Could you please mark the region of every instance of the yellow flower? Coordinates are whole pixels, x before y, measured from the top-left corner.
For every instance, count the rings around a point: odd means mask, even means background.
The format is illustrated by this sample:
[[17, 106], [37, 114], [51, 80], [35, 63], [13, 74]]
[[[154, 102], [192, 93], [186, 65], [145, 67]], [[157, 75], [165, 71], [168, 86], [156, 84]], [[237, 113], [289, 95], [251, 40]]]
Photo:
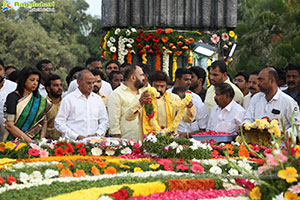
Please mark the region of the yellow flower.
[[134, 170], [134, 172], [143, 172], [143, 170], [139, 167], [135, 167]]
[[235, 36], [235, 32], [233, 31], [229, 31], [229, 35], [230, 37], [234, 37]]
[[5, 145], [5, 149], [9, 149], [13, 150], [16, 145], [15, 144], [11, 142], [7, 142]]
[[250, 122], [246, 122], [244, 125], [245, 130], [251, 130], [252, 124]]
[[120, 168], [129, 169], [130, 169], [130, 166], [122, 164], [121, 163]]
[[296, 157], [300, 157], [300, 146], [298, 145], [295, 146], [296, 154], [295, 153]]
[[232, 44], [232, 42], [229, 42], [228, 45], [231, 46]]
[[28, 145], [25, 144], [27, 143], [20, 143], [15, 150], [16, 151], [17, 151], [21, 148]]
[[253, 188], [249, 194], [251, 200], [260, 200], [261, 199], [261, 195], [260, 188], [257, 186]]
[[0, 142], [0, 146], [5, 146], [5, 143], [4, 142]]
[[278, 172], [278, 177], [282, 178], [280, 179], [285, 179], [287, 183], [291, 183], [297, 181], [297, 177], [299, 176], [296, 169], [293, 167], [286, 167], [286, 169], [280, 170]]
[[300, 198], [299, 196], [298, 198], [298, 195], [288, 191], [286, 193], [285, 191], [284, 198], [287, 200], [299, 200]]
[[236, 34], [234, 37], [234, 40], [238, 40], [236, 39], [238, 38]]
[[154, 170], [158, 168], [159, 168], [160, 164], [151, 164], [149, 167]]

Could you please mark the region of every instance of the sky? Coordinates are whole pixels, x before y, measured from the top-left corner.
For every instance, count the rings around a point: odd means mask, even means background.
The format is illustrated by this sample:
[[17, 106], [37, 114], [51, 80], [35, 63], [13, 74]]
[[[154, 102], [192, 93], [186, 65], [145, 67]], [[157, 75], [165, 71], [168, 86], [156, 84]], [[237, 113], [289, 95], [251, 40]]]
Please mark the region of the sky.
[[[87, 13], [93, 15], [91, 16], [96, 16], [101, 17], [101, 4], [102, 0], [85, 0], [89, 5], [89, 9], [88, 7]], [[6, 0], [7, 4], [8, 3], [13, 7], [15, 1], [13, 0]], [[16, 0], [21, 3], [27, 2], [31, 2], [33, 0]], [[2, 4], [1, 7], [2, 9]]]

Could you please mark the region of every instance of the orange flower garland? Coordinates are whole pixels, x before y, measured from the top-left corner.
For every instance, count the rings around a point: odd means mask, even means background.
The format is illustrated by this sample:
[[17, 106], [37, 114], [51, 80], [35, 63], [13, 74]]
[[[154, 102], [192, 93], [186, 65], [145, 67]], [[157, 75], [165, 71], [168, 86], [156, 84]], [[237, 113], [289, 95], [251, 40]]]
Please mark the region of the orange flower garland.
[[156, 54], [156, 61], [155, 70], [157, 71], [161, 71], [161, 55], [160, 54]]
[[131, 52], [131, 49], [128, 49], [127, 59], [127, 63], [132, 64], [132, 56], [130, 52]]
[[169, 180], [165, 181], [168, 183], [168, 191], [179, 190], [187, 190], [191, 189], [196, 190], [198, 189], [205, 190], [215, 189], [215, 183], [213, 179], [171, 179], [173, 180]]

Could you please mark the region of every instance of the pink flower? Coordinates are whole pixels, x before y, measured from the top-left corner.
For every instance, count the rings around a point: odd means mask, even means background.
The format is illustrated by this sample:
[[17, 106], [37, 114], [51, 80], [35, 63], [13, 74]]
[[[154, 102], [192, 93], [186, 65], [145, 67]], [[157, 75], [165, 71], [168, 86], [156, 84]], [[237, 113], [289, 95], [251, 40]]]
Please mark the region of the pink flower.
[[228, 34], [227, 33], [223, 33], [222, 35], [222, 39], [223, 41], [227, 41], [229, 38]]
[[46, 144], [49, 148], [54, 149], [54, 144], [50, 143], [46, 143]]
[[38, 150], [40, 150], [40, 147], [37, 145], [33, 143], [30, 143], [31, 148]]
[[291, 186], [288, 190], [293, 193], [295, 194], [299, 194], [300, 192], [300, 183], [296, 184], [298, 185]]
[[229, 46], [225, 45], [224, 44], [223, 49], [227, 50], [225, 49], [228, 49], [228, 47]]
[[158, 162], [158, 164], [163, 165], [171, 165], [172, 163], [172, 161], [168, 159], [160, 159]]
[[39, 155], [39, 151], [35, 149], [31, 148], [28, 150], [28, 154], [30, 155], [37, 156]]
[[213, 34], [211, 38], [211, 41], [215, 44], [217, 44], [219, 42], [220, 38], [220, 37], [215, 34]]
[[170, 165], [165, 165], [164, 168], [166, 171], [174, 171], [174, 168]]
[[[272, 166], [278, 166], [279, 164], [279, 163], [276, 159], [272, 154], [267, 154], [266, 156], [267, 160], [267, 162], [266, 160], [267, 165]], [[277, 156], [279, 161], [282, 163], [286, 161], [287, 161], [288, 158], [286, 158], [288, 157], [282, 154], [278, 154], [275, 156]]]
[[267, 154], [272, 154], [272, 150], [273, 149], [269, 148], [264, 151], [264, 155], [267, 156]]
[[192, 172], [196, 173], [200, 173], [204, 172], [204, 168], [199, 164], [194, 164], [194, 166], [193, 164], [191, 168]]
[[269, 169], [270, 168], [266, 165], [259, 167], [258, 168], [258, 173], [259, 175], [263, 173]]
[[189, 169], [189, 167], [185, 165], [181, 164], [180, 164], [176, 166], [176, 169], [183, 171], [185, 171]]
[[49, 157], [49, 152], [46, 150], [42, 149], [39, 151], [40, 157]]

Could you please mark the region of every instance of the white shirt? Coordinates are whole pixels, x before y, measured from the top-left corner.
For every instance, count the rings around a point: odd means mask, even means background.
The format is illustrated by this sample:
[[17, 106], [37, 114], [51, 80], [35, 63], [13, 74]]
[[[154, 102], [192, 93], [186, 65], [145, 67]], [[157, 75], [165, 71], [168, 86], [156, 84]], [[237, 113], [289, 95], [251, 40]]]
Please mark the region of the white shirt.
[[[204, 103], [202, 101], [200, 97], [196, 94], [192, 92], [192, 101], [196, 109], [196, 111], [195, 120], [191, 123], [184, 122], [181, 120], [177, 129], [178, 132], [190, 132], [197, 131], [201, 129], [206, 129], [207, 124], [208, 120], [208, 110]], [[174, 87], [173, 87], [169, 89], [168, 88], [167, 92], [172, 93]]]
[[0, 127], [1, 125], [0, 134], [0, 140], [4, 132], [5, 127], [4, 124], [4, 113], [3, 108], [6, 101], [6, 98], [8, 94], [16, 90], [17, 84], [14, 82], [5, 79], [4, 82], [3, 86], [4, 87], [0, 88]]
[[217, 105], [212, 108], [209, 119], [208, 123], [207, 130], [212, 130], [218, 132], [223, 132], [232, 133], [236, 132], [236, 127], [240, 125], [244, 117], [245, 111], [245, 109], [240, 105], [233, 100], [223, 109]]
[[281, 126], [280, 119], [282, 115], [286, 127], [288, 130], [291, 126], [291, 123], [290, 119], [292, 115], [293, 111], [294, 111], [294, 121], [296, 124], [300, 124], [300, 121], [299, 108], [296, 101], [291, 97], [283, 92], [279, 89], [277, 89], [277, 92], [269, 102], [267, 101], [265, 93], [261, 92], [258, 93], [253, 96], [250, 102], [250, 104], [245, 115], [245, 117], [243, 123], [248, 122], [253, 122], [257, 119], [261, 119], [261, 118], [266, 116], [273, 120], [275, 118], [279, 119], [279, 122]]
[[244, 109], [248, 110], [246, 109], [249, 107], [251, 98], [251, 93], [249, 92], [245, 97], [244, 95], [243, 105]]
[[[112, 91], [112, 89], [111, 85], [107, 82], [103, 80], [102, 79], [102, 84], [100, 89], [99, 91], [108, 98]], [[64, 95], [66, 96], [77, 89], [78, 88], [78, 84], [76, 79], [72, 81], [69, 86], [68, 89], [67, 93]]]
[[62, 133], [64, 137], [76, 140], [79, 135], [86, 136], [96, 134], [100, 136], [104, 136], [108, 128], [108, 117], [107, 113], [106, 108], [100, 96], [92, 92], [87, 98], [82, 94], [78, 88], [76, 90], [65, 97], [62, 101], [56, 117], [54, 125], [56, 129]]
[[38, 91], [39, 89], [39, 94], [44, 97], [47, 98], [47, 93], [46, 89], [44, 85], [40, 83], [39, 87]]

